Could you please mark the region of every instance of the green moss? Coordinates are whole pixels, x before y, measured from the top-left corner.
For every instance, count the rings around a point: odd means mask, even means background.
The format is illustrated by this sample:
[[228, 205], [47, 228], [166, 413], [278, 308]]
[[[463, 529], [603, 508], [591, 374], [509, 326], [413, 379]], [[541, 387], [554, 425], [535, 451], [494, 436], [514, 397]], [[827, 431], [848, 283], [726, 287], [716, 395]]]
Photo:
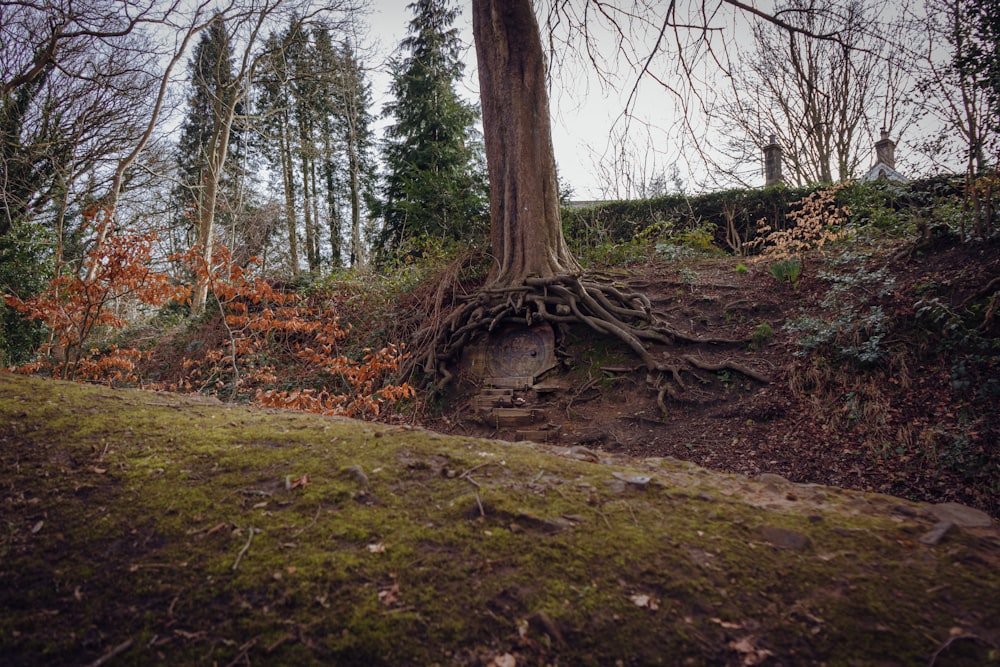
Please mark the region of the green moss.
[[[690, 660], [695, 664], [726, 664], [740, 659], [732, 642], [752, 635], [756, 644], [786, 660], [924, 663], [954, 624], [988, 639], [991, 617], [985, 611], [1000, 593], [994, 533], [955, 533], [935, 548], [914, 540], [934, 522], [915, 505], [826, 489], [796, 489], [799, 500], [789, 502], [786, 490], [672, 461], [646, 461], [625, 468], [558, 457], [557, 450], [526, 444], [448, 438], [422, 431], [191, 401], [159, 393], [119, 392], [0, 374], [0, 439], [4, 443], [2, 483], [10, 507], [0, 553], [0, 654], [15, 656], [15, 663], [91, 662], [129, 639], [116, 664], [226, 664], [246, 658], [268, 664], [429, 665], [484, 661], [490, 656], [517, 651], [527, 661], [590, 665]], [[793, 531], [808, 537], [808, 546], [779, 550], [759, 536], [763, 526]], [[640, 474], [650, 478], [644, 485], [614, 477]], [[892, 504], [916, 507], [907, 515], [892, 515]]]

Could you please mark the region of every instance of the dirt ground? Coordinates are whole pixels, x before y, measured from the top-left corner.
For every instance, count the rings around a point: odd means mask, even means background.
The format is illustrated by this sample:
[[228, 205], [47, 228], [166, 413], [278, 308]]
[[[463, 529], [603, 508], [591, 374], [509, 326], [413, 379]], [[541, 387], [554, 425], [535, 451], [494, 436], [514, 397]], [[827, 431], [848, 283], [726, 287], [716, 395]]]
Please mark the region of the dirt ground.
[[[680, 401], [667, 397], [660, 409], [655, 382], [633, 357], [600, 337], [572, 332], [556, 342], [565, 363], [540, 378], [546, 385], [563, 387], [556, 391], [517, 393], [517, 405], [538, 410], [538, 424], [551, 430], [551, 441], [636, 457], [671, 456], [716, 470], [746, 474], [775, 473], [795, 482], [824, 484], [933, 502], [958, 501], [1000, 516], [1000, 480], [995, 477], [998, 444], [996, 414], [981, 391], [974, 397], [956, 390], [955, 369], [973, 357], [964, 350], [946, 350], [943, 341], [914, 324], [915, 314], [931, 295], [955, 310], [993, 286], [1000, 275], [1000, 243], [963, 244], [945, 241], [928, 252], [909, 252], [902, 245], [847, 257], [834, 255], [807, 258], [798, 286], [775, 281], [765, 265], [731, 257], [648, 263], [609, 277], [649, 296], [656, 310], [679, 329], [707, 337], [744, 339], [741, 344], [691, 344], [659, 347], [656, 353], [669, 360], [691, 355], [705, 361], [736, 361], [767, 375], [772, 381], [762, 384], [731, 370], [686, 375]], [[803, 355], [800, 332], [789, 330], [788, 322], [806, 316], [829, 322], [854, 314], [860, 317], [877, 306], [893, 323], [881, 341], [886, 351], [871, 367], [838, 362], [835, 353]], [[442, 432], [516, 440], [519, 436], [480, 417], [471, 405], [480, 387], [468, 381], [453, 391], [441, 416], [424, 424]], [[997, 325], [984, 331], [992, 341], [992, 353], [976, 359], [980, 384], [997, 370]], [[945, 444], [940, 435], [964, 429], [966, 450], [955, 451], [957, 439]], [[774, 335], [755, 344], [752, 336], [764, 326]], [[994, 473], [978, 469], [978, 462], [993, 461]], [[835, 288], [844, 294], [829, 298]]]

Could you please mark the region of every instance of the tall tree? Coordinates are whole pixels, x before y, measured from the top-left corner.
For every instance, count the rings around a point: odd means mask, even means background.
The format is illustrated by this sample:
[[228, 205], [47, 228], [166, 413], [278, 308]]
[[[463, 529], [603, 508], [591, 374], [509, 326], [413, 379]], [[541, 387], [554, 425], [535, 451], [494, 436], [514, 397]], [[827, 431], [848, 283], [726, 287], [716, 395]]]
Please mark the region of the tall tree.
[[405, 241], [419, 236], [458, 239], [468, 236], [485, 218], [486, 191], [484, 181], [478, 169], [474, 125], [477, 118], [476, 108], [461, 99], [455, 89], [464, 71], [458, 34], [453, 25], [457, 13], [448, 0], [418, 0], [409, 6], [414, 15], [409, 27], [409, 36], [400, 44], [405, 57], [393, 60], [392, 101], [385, 108], [386, 115], [394, 117], [395, 123], [388, 128], [383, 157], [387, 172], [381, 191], [382, 200], [376, 211], [383, 225], [379, 238], [379, 250], [383, 257], [400, 246]]
[[[186, 212], [196, 220], [207, 201], [210, 170], [218, 168], [213, 162], [213, 152], [226, 120], [219, 115], [226, 109], [232, 106], [234, 114], [243, 115], [243, 101], [235, 99], [239, 93], [234, 70], [234, 54], [223, 16], [217, 14], [201, 37], [193, 52], [189, 65], [189, 93], [187, 97], [187, 112], [181, 127], [177, 150], [178, 173], [180, 177], [179, 198]], [[237, 139], [228, 141], [227, 156], [222, 172], [218, 177], [218, 187], [229, 195], [227, 199], [234, 201], [241, 186], [242, 176], [239, 170], [239, 148], [243, 143]], [[237, 124], [230, 136], [240, 135], [240, 128]]]
[[504, 2], [500, 0], [487, 0], [473, 3], [473, 17], [483, 109], [483, 122], [490, 181], [490, 234], [492, 254], [499, 261], [491, 276], [491, 282], [504, 286], [520, 285], [530, 276], [549, 278], [579, 271], [579, 266], [569, 251], [562, 234], [557, 177], [552, 143], [544, 60], [537, 23], [531, 2]]
[[284, 204], [282, 213], [286, 233], [288, 256], [288, 267], [290, 275], [297, 276], [300, 270], [296, 194], [297, 189], [294, 150], [297, 134], [294, 128], [292, 81], [295, 69], [289, 58], [291, 51], [287, 46], [300, 33], [296, 25], [291, 25], [282, 33], [271, 32], [265, 43], [266, 55], [256, 81], [258, 91], [257, 110], [262, 119], [257, 123], [262, 136], [262, 151], [267, 161], [280, 177]]
[[[317, 46], [322, 58], [329, 51], [332, 62], [336, 64], [330, 84], [333, 115], [331, 126], [324, 129], [324, 134], [331, 133], [339, 140], [346, 165], [345, 192], [348, 203], [350, 225], [349, 230], [348, 258], [350, 266], [355, 267], [365, 263], [365, 246], [362, 234], [363, 219], [374, 198], [375, 163], [371, 108], [372, 104], [371, 89], [352, 42], [344, 41], [337, 50], [327, 46], [321, 32], [317, 37]], [[335, 213], [340, 209], [335, 205], [333, 165], [328, 162], [326, 176], [331, 229], [331, 244], [334, 244], [334, 220], [339, 221], [341, 216]], [[338, 242], [340, 229], [338, 224]]]
[[837, 40], [817, 40], [763, 21], [754, 26], [751, 49], [741, 53], [725, 80], [730, 83], [725, 101], [711, 109], [714, 118], [713, 133], [726, 141], [721, 148], [729, 162], [718, 166], [729, 176], [740, 176], [740, 165], [757, 165], [761, 147], [769, 143], [772, 134], [783, 149], [783, 170], [786, 180], [796, 185], [842, 181], [855, 176], [863, 167], [881, 127], [899, 133], [908, 115], [903, 100], [912, 94], [912, 84], [901, 62], [900, 19], [889, 0], [786, 0], [774, 8], [787, 22], [815, 35], [837, 31]]
[[[234, 161], [229, 159], [241, 143], [233, 140], [233, 129], [246, 94], [247, 56], [243, 58], [243, 65], [239, 71], [235, 70], [232, 40], [224, 15], [218, 14], [214, 19], [195, 48], [190, 67], [192, 94], [189, 98], [189, 109], [178, 146], [179, 165], [185, 184], [193, 194], [192, 216], [195, 220], [196, 243], [205, 266], [210, 266], [215, 248], [217, 206], [227, 187], [232, 192], [239, 191], [239, 178], [226, 178], [235, 174]], [[192, 301], [192, 311], [199, 312], [207, 299], [208, 281], [203, 278], [197, 281]], [[263, 14], [257, 20], [263, 22]]]
[[[549, 124], [544, 55], [532, 0], [473, 0], [473, 25], [478, 61], [491, 195], [491, 245], [496, 264], [484, 288], [445, 317], [431, 319], [414, 348], [414, 364], [422, 365], [426, 373], [446, 383], [452, 375], [448, 368], [469, 341], [486, 334], [500, 324], [529, 326], [543, 321], [565, 326], [575, 323], [617, 338], [635, 352], [651, 372], [660, 376], [660, 398], [683, 390], [682, 372], [694, 368], [717, 370], [727, 368], [766, 382], [766, 375], [727, 360], [703, 361], [689, 355], [678, 361], [649, 351], [652, 341], [671, 345], [684, 341], [735, 342], [703, 337], [675, 328], [653, 312], [649, 300], [641, 294], [625, 294], [603, 279], [584, 276], [562, 237], [554, 163]], [[643, 77], [648, 71], [653, 57], [664, 48], [668, 31], [688, 31], [696, 20], [708, 21], [707, 2], [701, 5], [700, 20], [677, 16], [677, 3], [669, 3], [651, 52], [640, 59]], [[600, 3], [604, 17], [620, 11], [629, 20], [640, 16], [635, 3], [653, 9], [656, 3], [636, 0], [623, 10], [612, 3]], [[803, 31], [737, 0], [719, 0], [786, 26], [790, 31]], [[569, 3], [555, 3], [556, 11], [565, 11]], [[710, 34], [707, 24], [701, 30], [702, 35]]]
[[[997, 64], [995, 31], [991, 33], [989, 17], [999, 13], [996, 1], [981, 3], [970, 0], [927, 0], [925, 6], [926, 49], [922, 57], [921, 102], [924, 109], [941, 122], [942, 132], [932, 138], [929, 152], [940, 154], [958, 150], [967, 172], [973, 174], [984, 171], [989, 165], [989, 144], [997, 142], [1000, 132], [996, 119], [1000, 114], [1000, 97], [994, 92]], [[955, 146], [954, 137], [960, 137], [961, 145]]]
[[[350, 252], [352, 266], [363, 254], [359, 231], [366, 201], [370, 201], [374, 170], [372, 151], [370, 87], [350, 43], [334, 44], [330, 27], [321, 22], [308, 29], [294, 19], [285, 31], [268, 37], [268, 59], [257, 78], [259, 111], [263, 119], [260, 125], [265, 154], [271, 165], [282, 178], [293, 275], [298, 271], [298, 213], [303, 223], [306, 257], [310, 270], [316, 270], [327, 258], [332, 266], [342, 265], [343, 219], [349, 219], [354, 233]], [[329, 252], [324, 252], [323, 233], [329, 237]]]
[[[78, 2], [58, 1], [39, 3], [0, 0], [0, 229], [0, 293], [13, 293], [25, 299], [48, 278], [47, 271], [74, 270], [84, 253], [89, 232], [79, 212], [108, 188], [107, 160], [134, 147], [150, 110], [155, 56], [142, 30], [152, 21], [162, 22], [168, 12], [154, 7], [154, 0], [90, 0]], [[32, 328], [0, 302], [0, 356], [19, 362], [31, 345]]]

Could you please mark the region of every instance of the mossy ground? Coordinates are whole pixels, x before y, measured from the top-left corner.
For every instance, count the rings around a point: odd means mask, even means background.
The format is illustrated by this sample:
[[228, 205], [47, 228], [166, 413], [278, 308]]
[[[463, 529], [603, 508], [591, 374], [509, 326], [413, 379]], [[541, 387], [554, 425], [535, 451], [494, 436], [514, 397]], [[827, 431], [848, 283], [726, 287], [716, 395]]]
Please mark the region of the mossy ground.
[[1000, 664], [1000, 535], [992, 528], [953, 530], [934, 547], [918, 541], [936, 522], [924, 506], [882, 496], [719, 474], [673, 460], [587, 462], [575, 450], [437, 435], [428, 431], [233, 406], [167, 394], [106, 389], [0, 374], [0, 479], [4, 505], [0, 561], [0, 659], [3, 665], [110, 664], [436, 665], [544, 664], [575, 665], [654, 664], [928, 664]]

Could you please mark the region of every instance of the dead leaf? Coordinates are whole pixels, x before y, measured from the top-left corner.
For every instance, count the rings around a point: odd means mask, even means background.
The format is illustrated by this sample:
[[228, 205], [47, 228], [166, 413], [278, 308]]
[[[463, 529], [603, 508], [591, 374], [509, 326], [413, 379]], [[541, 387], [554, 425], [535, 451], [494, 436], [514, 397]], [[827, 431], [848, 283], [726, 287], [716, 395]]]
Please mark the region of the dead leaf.
[[386, 549], [385, 545], [382, 543], [372, 543], [367, 546], [368, 551], [371, 553], [384, 553]]
[[390, 607], [398, 604], [399, 600], [400, 589], [397, 581], [394, 580], [392, 585], [388, 588], [378, 591], [378, 600], [386, 607]]
[[645, 594], [634, 594], [630, 596], [630, 601], [637, 606], [643, 608], [648, 608], [654, 611], [659, 608], [659, 600], [652, 596]]
[[286, 488], [289, 490], [293, 490], [297, 488], [303, 488], [307, 486], [310, 482], [308, 474], [303, 474], [300, 478], [293, 480], [290, 476], [286, 476]]
[[516, 667], [517, 662], [515, 657], [508, 653], [505, 654], [494, 656], [488, 665], [488, 667]]
[[755, 637], [748, 636], [738, 640], [732, 641], [728, 644], [729, 649], [739, 652], [742, 656], [742, 665], [749, 667], [760, 664], [774, 653], [766, 649], [757, 648], [754, 644]]
[[735, 623], [724, 621], [718, 618], [714, 618], [709, 619], [724, 628], [731, 629], [740, 629], [743, 627], [741, 623]]
[[44, 520], [40, 520], [32, 527], [31, 532], [32, 534], [36, 534], [41, 530], [44, 525]]

